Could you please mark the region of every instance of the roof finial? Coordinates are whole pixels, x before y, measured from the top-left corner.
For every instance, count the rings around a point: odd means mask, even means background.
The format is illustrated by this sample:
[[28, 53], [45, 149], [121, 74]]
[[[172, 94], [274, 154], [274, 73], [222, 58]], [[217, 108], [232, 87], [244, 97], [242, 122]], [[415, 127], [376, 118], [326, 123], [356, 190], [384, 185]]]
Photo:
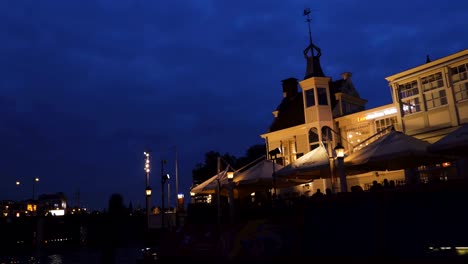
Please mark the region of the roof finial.
[[431, 62], [431, 60], [429, 56], [430, 55], [426, 55], [426, 63], [427, 63]]

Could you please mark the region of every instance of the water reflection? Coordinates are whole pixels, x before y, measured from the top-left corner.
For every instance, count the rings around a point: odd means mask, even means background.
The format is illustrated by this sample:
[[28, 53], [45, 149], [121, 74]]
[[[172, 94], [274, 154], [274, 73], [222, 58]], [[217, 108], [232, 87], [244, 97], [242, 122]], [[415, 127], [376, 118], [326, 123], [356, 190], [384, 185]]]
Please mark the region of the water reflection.
[[48, 262], [46, 263], [55, 264], [61, 264], [65, 263], [62, 255], [55, 254], [53, 255], [48, 256]]

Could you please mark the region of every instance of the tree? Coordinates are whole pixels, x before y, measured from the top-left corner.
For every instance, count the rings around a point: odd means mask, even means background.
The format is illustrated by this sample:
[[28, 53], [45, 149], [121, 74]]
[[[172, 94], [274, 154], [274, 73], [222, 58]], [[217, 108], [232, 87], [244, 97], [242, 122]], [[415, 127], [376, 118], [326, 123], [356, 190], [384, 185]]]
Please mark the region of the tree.
[[210, 151], [205, 154], [205, 159], [204, 163], [198, 163], [192, 171], [193, 184], [199, 184], [213, 176], [218, 173], [218, 157], [221, 157], [222, 160], [220, 169], [223, 170], [227, 167], [226, 163], [231, 165], [235, 169], [239, 169], [266, 154], [266, 148], [265, 144], [257, 144], [249, 147], [246, 152], [245, 156], [238, 158], [228, 153], [222, 155], [218, 152], [214, 151]]
[[221, 157], [225, 162], [221, 162], [221, 170], [226, 169], [225, 161], [229, 164], [235, 164], [237, 159], [236, 157], [226, 153], [222, 155], [218, 152], [214, 151], [210, 151], [205, 154], [205, 159], [204, 163], [198, 163], [194, 169], [192, 170], [192, 174], [193, 182], [197, 184], [202, 182], [217, 174], [218, 172], [218, 157]]

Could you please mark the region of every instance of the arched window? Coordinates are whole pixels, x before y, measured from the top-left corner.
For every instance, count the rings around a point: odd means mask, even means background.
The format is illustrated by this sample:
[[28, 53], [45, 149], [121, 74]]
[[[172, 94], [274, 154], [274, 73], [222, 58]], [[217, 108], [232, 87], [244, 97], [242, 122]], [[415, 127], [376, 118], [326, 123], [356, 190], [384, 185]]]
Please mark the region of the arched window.
[[314, 127], [309, 130], [309, 141], [310, 151], [311, 151], [319, 146], [319, 137], [317, 128]]

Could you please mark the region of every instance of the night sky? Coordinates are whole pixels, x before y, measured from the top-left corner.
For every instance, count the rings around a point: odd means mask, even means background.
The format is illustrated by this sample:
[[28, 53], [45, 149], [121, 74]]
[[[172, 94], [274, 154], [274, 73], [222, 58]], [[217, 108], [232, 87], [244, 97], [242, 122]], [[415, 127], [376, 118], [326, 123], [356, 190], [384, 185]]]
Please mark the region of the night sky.
[[[188, 199], [192, 168], [204, 159], [204, 154], [211, 150], [243, 157], [248, 147], [263, 142], [259, 134], [265, 133], [273, 118], [272, 112], [282, 99], [281, 80], [291, 77], [303, 79], [305, 69], [305, 60], [302, 53], [308, 43], [308, 31], [303, 11], [307, 6], [311, 9], [313, 42], [322, 49], [321, 64], [326, 75], [338, 80], [343, 71], [353, 72], [353, 81], [362, 98], [368, 99], [367, 109], [391, 103], [390, 92], [385, 77], [424, 63], [427, 53], [433, 60], [468, 48], [467, 20], [468, 0], [434, 1], [430, 0], [356, 1], [331, 0], [323, 1], [221, 1], [217, 0], [183, 1], [106, 0], [50, 1], [2, 0], [0, 4], [0, 156], [0, 199], [26, 199], [32, 197], [32, 178], [38, 176], [37, 194], [63, 192], [68, 196], [70, 205], [76, 205], [76, 193], [80, 191], [81, 203], [93, 209], [105, 209], [111, 193], [122, 193], [125, 204], [144, 205], [144, 151], [147, 146], [153, 151], [150, 181], [155, 193], [153, 204], [160, 204], [160, 159], [169, 160], [164, 172], [175, 174], [174, 166], [177, 148], [179, 168], [179, 189]], [[14, 186], [17, 179], [25, 182], [20, 186]], [[176, 186], [172, 176], [171, 187]]]

